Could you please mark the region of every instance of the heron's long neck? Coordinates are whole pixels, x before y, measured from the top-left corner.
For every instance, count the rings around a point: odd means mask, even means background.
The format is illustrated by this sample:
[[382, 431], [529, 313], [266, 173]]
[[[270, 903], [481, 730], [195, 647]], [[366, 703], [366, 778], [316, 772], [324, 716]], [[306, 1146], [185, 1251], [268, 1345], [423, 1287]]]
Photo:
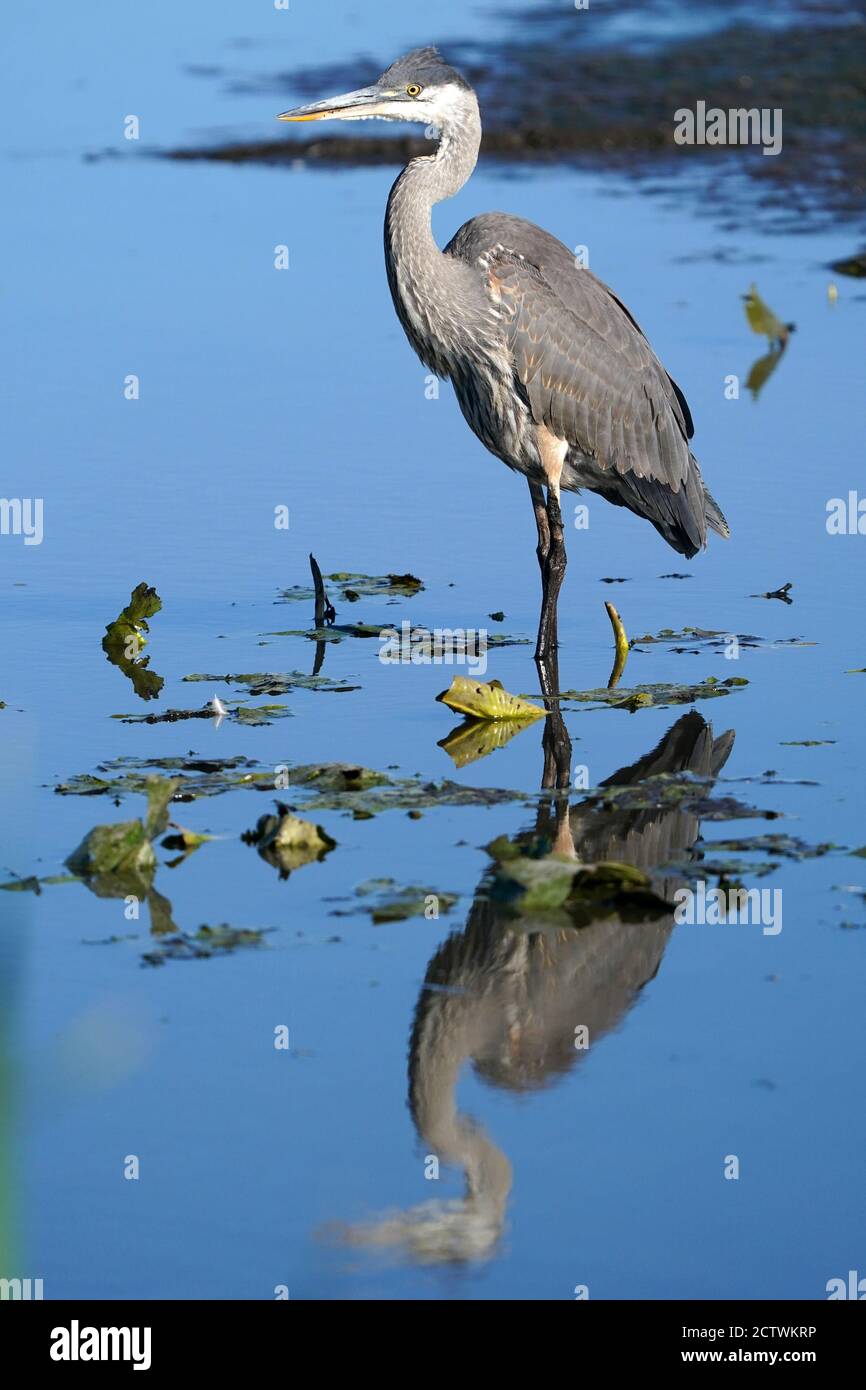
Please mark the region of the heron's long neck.
[[397, 312], [409, 337], [421, 357], [438, 371], [442, 364], [437, 359], [437, 341], [442, 326], [438, 319], [444, 304], [448, 304], [452, 318], [455, 308], [477, 287], [468, 267], [454, 258], [443, 254], [432, 235], [431, 208], [437, 203], [454, 195], [467, 181], [476, 165], [481, 136], [481, 123], [474, 95], [457, 118], [444, 129], [435, 154], [414, 159], [396, 180], [389, 197], [385, 223], [385, 251], [389, 283]]

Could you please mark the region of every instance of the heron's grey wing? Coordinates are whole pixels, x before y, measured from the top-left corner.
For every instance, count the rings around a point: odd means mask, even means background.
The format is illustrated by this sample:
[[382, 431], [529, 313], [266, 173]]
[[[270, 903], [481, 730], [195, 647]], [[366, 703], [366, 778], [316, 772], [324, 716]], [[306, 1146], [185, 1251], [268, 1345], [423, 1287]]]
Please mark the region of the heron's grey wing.
[[615, 302], [594, 281], [586, 279], [567, 302], [539, 269], [504, 256], [489, 259], [487, 271], [489, 287], [505, 318], [516, 372], [529, 400], [534, 419], [596, 461], [599, 467], [656, 479], [676, 489], [686, 480], [690, 469], [689, 448], [684, 422], [668, 379], [646, 341]]
[[573, 254], [555, 238], [530, 223], [504, 214], [487, 214], [463, 226], [447, 249], [452, 254], [475, 263], [505, 324], [517, 380], [534, 418], [588, 459], [594, 478], [584, 477], [583, 484], [649, 518], [677, 549], [693, 554], [706, 540], [704, 493], [699, 470], [688, 446], [693, 427], [685, 398], [659, 362], [637, 323], [607, 286], [587, 270], [576, 266]]
[[[629, 410], [636, 430], [652, 448], [644, 463], [651, 465], [656, 453], [684, 477], [694, 427], [685, 397], [655, 355], [638, 323], [611, 289], [586, 268], [577, 265], [574, 254], [554, 236], [526, 220], [501, 212], [480, 215], [460, 228], [445, 252], [476, 265], [507, 285], [511, 307], [520, 311], [514, 330], [527, 350], [526, 368], [540, 364], [535, 341], [543, 335], [550, 346], [551, 361], [543, 363], [553, 394], [574, 395], [576, 379], [598, 423], [594, 432], [583, 437], [603, 466], [610, 466], [618, 451], [616, 433], [610, 422], [611, 411]], [[567, 402], [555, 403], [567, 411]]]

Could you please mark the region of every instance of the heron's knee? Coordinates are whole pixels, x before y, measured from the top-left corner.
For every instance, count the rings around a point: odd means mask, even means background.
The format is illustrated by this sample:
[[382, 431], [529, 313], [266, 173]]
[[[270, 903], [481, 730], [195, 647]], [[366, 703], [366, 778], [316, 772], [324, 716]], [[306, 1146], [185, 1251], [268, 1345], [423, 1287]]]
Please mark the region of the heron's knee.
[[550, 548], [543, 567], [545, 588], [554, 595], [558, 594], [567, 566], [567, 555], [561, 528], [557, 534], [556, 528], [552, 528]]

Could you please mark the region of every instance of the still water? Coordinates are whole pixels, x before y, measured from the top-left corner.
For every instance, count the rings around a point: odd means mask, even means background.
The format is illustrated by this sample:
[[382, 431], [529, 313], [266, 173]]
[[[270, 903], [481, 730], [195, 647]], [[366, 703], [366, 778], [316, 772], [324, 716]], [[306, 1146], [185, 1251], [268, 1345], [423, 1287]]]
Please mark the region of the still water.
[[[698, 456], [734, 533], [689, 564], [635, 517], [590, 498], [589, 528], [567, 532], [570, 562], [559, 613], [561, 688], [604, 687], [613, 655], [604, 599], [614, 599], [632, 636], [693, 627], [754, 638], [736, 649], [683, 639], [633, 650], [622, 685], [747, 679], [723, 698], [631, 711], [568, 703], [564, 720], [591, 787], [655, 758], [715, 781], [715, 791], [777, 818], [718, 820], [674, 810], [630, 831], [574, 804], [571, 822], [593, 854], [655, 867], [763, 833], [796, 837], [797, 854], [733, 855], [746, 885], [782, 890], [783, 926], [601, 923], [556, 934], [504, 917], [484, 892], [491, 841], [536, 833], [543, 766], [541, 722], [483, 759], [458, 767], [440, 744], [459, 721], [435, 698], [458, 668], [382, 665], [377, 639], [328, 643], [321, 674], [354, 690], [303, 689], [250, 702], [287, 704], [290, 715], [259, 726], [234, 720], [123, 724], [117, 718], [245, 696], [232, 684], [185, 684], [189, 673], [312, 672], [316, 649], [305, 635], [312, 604], [276, 602], [284, 589], [309, 583], [310, 550], [326, 572], [419, 575], [425, 588], [411, 597], [335, 598], [339, 622], [479, 628], [532, 639], [539, 601], [534, 529], [526, 489], [470, 436], [446, 385], [435, 400], [397, 325], [383, 277], [380, 224], [393, 171], [171, 164], [124, 146], [123, 117], [141, 115], [144, 147], [259, 133], [288, 101], [232, 91], [231, 74], [279, 71], [473, 31], [484, 19], [452, 3], [437, 8], [437, 36], [404, 3], [256, 15], [225, 1], [122, 17], [114, 6], [14, 18], [22, 60], [6, 91], [17, 118], [4, 126], [11, 218], [3, 289], [9, 328], [4, 495], [45, 500], [43, 544], [0, 536], [2, 879], [54, 876], [92, 826], [142, 814], [141, 796], [58, 796], [55, 786], [121, 758], [251, 759], [259, 769], [336, 761], [516, 795], [402, 805], [360, 819], [344, 808], [309, 812], [337, 847], [284, 878], [241, 839], [272, 802], [246, 787], [172, 806], [181, 826], [217, 837], [184, 859], [159, 847], [155, 884], [182, 932], [220, 924], [265, 931], [260, 946], [150, 966], [149, 920], [75, 882], [1, 894], [3, 1274], [44, 1279], [46, 1297], [272, 1298], [280, 1285], [294, 1298], [571, 1298], [580, 1284], [594, 1297], [823, 1297], [827, 1280], [863, 1264], [863, 989], [866, 928], [863, 805], [863, 536], [827, 534], [827, 503], [862, 484], [864, 294], [849, 280], [829, 302], [827, 261], [853, 251], [851, 230], [771, 236], [741, 188], [742, 217], [719, 224], [683, 177], [661, 187], [565, 168], [484, 169], [434, 216], [440, 242], [473, 213], [499, 208], [534, 219], [577, 247], [630, 307], [690, 399]], [[104, 630], [142, 580], [162, 596], [146, 651], [165, 685], [146, 706], [100, 647]], [[752, 282], [797, 333], [756, 401], [744, 383], [766, 346], [748, 330], [740, 297]], [[358, 887], [383, 878], [455, 901], [440, 917], [374, 922]], [[490, 650], [486, 678], [537, 696], [531, 643]], [[790, 582], [792, 604], [755, 597]], [[589, 1051], [573, 1047], [575, 1025], [590, 1025]], [[224, 68], [226, 80], [204, 81], [194, 66]], [[275, 246], [288, 246], [290, 269], [274, 270]], [[140, 399], [124, 399], [129, 374], [140, 378]]]

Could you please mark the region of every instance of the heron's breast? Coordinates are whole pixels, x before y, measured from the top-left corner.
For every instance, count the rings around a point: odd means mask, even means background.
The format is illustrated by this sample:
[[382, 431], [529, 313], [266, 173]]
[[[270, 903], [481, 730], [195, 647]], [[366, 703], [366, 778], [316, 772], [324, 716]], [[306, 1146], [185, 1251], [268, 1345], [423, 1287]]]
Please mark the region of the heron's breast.
[[515, 380], [508, 353], [504, 346], [500, 354], [491, 353], [455, 365], [451, 377], [462, 412], [470, 426], [487, 448], [510, 466], [521, 471], [531, 471], [536, 462], [531, 418], [527, 407], [515, 387]]
[[513, 364], [499, 311], [464, 266], [448, 266], [458, 275], [454, 283], [433, 294], [425, 292], [426, 280], [408, 257], [389, 265], [389, 280], [396, 311], [409, 341], [420, 359], [441, 377], [451, 379], [464, 417], [485, 446], [510, 466], [526, 472], [538, 464], [529, 410], [517, 388]]

